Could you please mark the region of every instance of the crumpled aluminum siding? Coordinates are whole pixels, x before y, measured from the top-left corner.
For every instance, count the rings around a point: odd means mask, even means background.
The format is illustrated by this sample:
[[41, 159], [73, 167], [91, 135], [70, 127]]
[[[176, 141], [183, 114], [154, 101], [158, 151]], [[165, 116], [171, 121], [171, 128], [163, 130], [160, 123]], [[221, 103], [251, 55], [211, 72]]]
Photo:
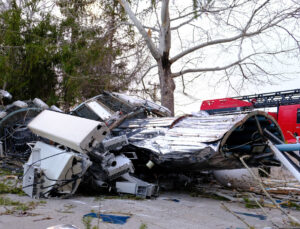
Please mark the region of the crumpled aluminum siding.
[[228, 115], [201, 116], [195, 117], [196, 116], [186, 117], [181, 120], [176, 118], [153, 118], [149, 119], [126, 121], [118, 128], [134, 129], [136, 133], [130, 136], [129, 135], [129, 140], [133, 145], [151, 150], [160, 154], [197, 152], [207, 147], [210, 147], [217, 151], [218, 142], [236, 123], [244, 119], [247, 113], [242, 114]]

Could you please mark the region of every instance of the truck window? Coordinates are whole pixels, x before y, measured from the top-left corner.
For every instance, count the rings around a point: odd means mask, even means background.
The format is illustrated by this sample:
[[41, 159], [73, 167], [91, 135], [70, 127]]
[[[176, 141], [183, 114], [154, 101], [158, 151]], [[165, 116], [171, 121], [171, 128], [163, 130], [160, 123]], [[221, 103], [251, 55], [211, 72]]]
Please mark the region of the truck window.
[[300, 123], [300, 109], [297, 109], [297, 123]]

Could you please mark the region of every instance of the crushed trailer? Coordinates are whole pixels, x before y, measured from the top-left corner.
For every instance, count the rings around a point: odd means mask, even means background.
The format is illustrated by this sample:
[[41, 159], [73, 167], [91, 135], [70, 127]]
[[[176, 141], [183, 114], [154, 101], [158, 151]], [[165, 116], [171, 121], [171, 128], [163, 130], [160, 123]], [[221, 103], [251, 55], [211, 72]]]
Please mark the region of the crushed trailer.
[[262, 111], [226, 114], [210, 115], [205, 112], [179, 117], [171, 117], [168, 109], [148, 101], [117, 93], [110, 93], [106, 92], [88, 100], [76, 107], [68, 114], [48, 109], [41, 109], [27, 121], [26, 127], [35, 138], [25, 143], [30, 149], [31, 155], [24, 165], [23, 182], [23, 190], [30, 196], [36, 198], [66, 195], [73, 195], [78, 188], [82, 188], [99, 192], [111, 191], [136, 195], [144, 198], [158, 195], [159, 189], [167, 186], [173, 179], [173, 184], [185, 183], [201, 176], [209, 171], [243, 168], [240, 158], [246, 156], [244, 160], [250, 167], [277, 166], [284, 164], [300, 182], [299, 155], [299, 144], [295, 144], [293, 148], [283, 145], [284, 137], [279, 126], [273, 117]]

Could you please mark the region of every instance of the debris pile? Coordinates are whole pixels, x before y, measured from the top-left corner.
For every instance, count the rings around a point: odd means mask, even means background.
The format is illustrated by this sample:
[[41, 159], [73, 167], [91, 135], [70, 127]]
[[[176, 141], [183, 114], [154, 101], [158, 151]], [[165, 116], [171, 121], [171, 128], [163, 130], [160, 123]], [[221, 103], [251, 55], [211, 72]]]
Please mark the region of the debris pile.
[[[18, 100], [8, 105], [0, 107], [0, 155], [2, 158], [1, 163], [1, 167], [8, 170], [18, 170], [19, 165], [27, 161], [31, 153], [31, 149], [28, 143], [36, 141], [41, 138], [34, 134], [28, 129], [27, 124], [42, 111], [46, 109], [49, 109], [57, 111], [62, 111], [54, 105], [50, 107], [40, 99], [36, 98], [34, 100], [22, 101]], [[9, 93], [2, 90], [0, 90], [0, 101], [3, 99], [9, 100], [13, 97]]]
[[[27, 103], [26, 109], [19, 104], [16, 110], [8, 113], [0, 121], [1, 141], [4, 146], [2, 150], [4, 156], [14, 152], [29, 158], [24, 165], [23, 184], [23, 190], [30, 196], [36, 198], [74, 194], [80, 185], [96, 191], [112, 191], [131, 194], [144, 198], [158, 195], [159, 187], [185, 184], [193, 181], [210, 171], [243, 168], [242, 157], [249, 167], [272, 166], [280, 166], [282, 162], [299, 181], [299, 166], [292, 160], [299, 160], [299, 155], [293, 151], [300, 149], [298, 144], [293, 148], [282, 144], [284, 140], [281, 130], [276, 121], [266, 113], [261, 111], [216, 115], [209, 115], [205, 112], [179, 117], [170, 117], [170, 111], [166, 108], [148, 101], [117, 93], [111, 93], [105, 92], [79, 105], [69, 113], [65, 113], [58, 109], [50, 109], [40, 102]], [[11, 140], [22, 139], [23, 146], [17, 150], [13, 147], [20, 146]], [[25, 129], [13, 127], [18, 123], [22, 124]], [[22, 138], [16, 134], [20, 130]], [[8, 106], [4, 112], [8, 112]]]

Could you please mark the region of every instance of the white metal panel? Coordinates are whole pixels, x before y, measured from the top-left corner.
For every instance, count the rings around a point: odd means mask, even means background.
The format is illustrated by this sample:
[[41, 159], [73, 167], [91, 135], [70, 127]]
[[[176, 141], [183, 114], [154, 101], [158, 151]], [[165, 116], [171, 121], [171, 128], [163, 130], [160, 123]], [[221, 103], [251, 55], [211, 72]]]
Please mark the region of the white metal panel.
[[109, 119], [110, 118], [112, 114], [97, 102], [96, 101], [92, 101], [85, 104], [94, 112], [103, 120]]
[[46, 138], [63, 145], [68, 147], [76, 151], [83, 153], [92, 149], [95, 144], [101, 142], [106, 136], [108, 129], [105, 124], [97, 121], [87, 119], [65, 114], [47, 110], [42, 112], [28, 124], [29, 129], [34, 133], [42, 137]]
[[268, 139], [268, 144], [271, 149], [277, 158], [277, 159], [281, 161], [284, 166], [293, 174], [296, 179], [300, 182], [300, 173], [297, 168], [295, 168], [283, 154], [280, 150], [278, 150], [276, 146], [269, 140]]
[[[67, 152], [64, 150], [38, 141], [35, 145], [32, 153], [24, 167], [24, 174], [28, 173], [26, 170], [33, 166], [40, 168], [44, 175], [41, 193], [47, 193], [52, 189], [54, 185], [60, 182], [72, 179], [74, 174], [79, 175], [84, 173], [91, 163], [88, 159], [85, 159], [86, 162], [84, 167], [83, 161], [84, 159], [80, 154], [72, 152]], [[58, 189], [59, 193], [70, 193], [76, 190], [81, 180], [80, 178], [71, 182], [65, 182], [67, 183]], [[31, 191], [29, 186], [27, 194]], [[39, 154], [36, 158], [35, 151]], [[74, 164], [73, 161], [79, 162]]]

